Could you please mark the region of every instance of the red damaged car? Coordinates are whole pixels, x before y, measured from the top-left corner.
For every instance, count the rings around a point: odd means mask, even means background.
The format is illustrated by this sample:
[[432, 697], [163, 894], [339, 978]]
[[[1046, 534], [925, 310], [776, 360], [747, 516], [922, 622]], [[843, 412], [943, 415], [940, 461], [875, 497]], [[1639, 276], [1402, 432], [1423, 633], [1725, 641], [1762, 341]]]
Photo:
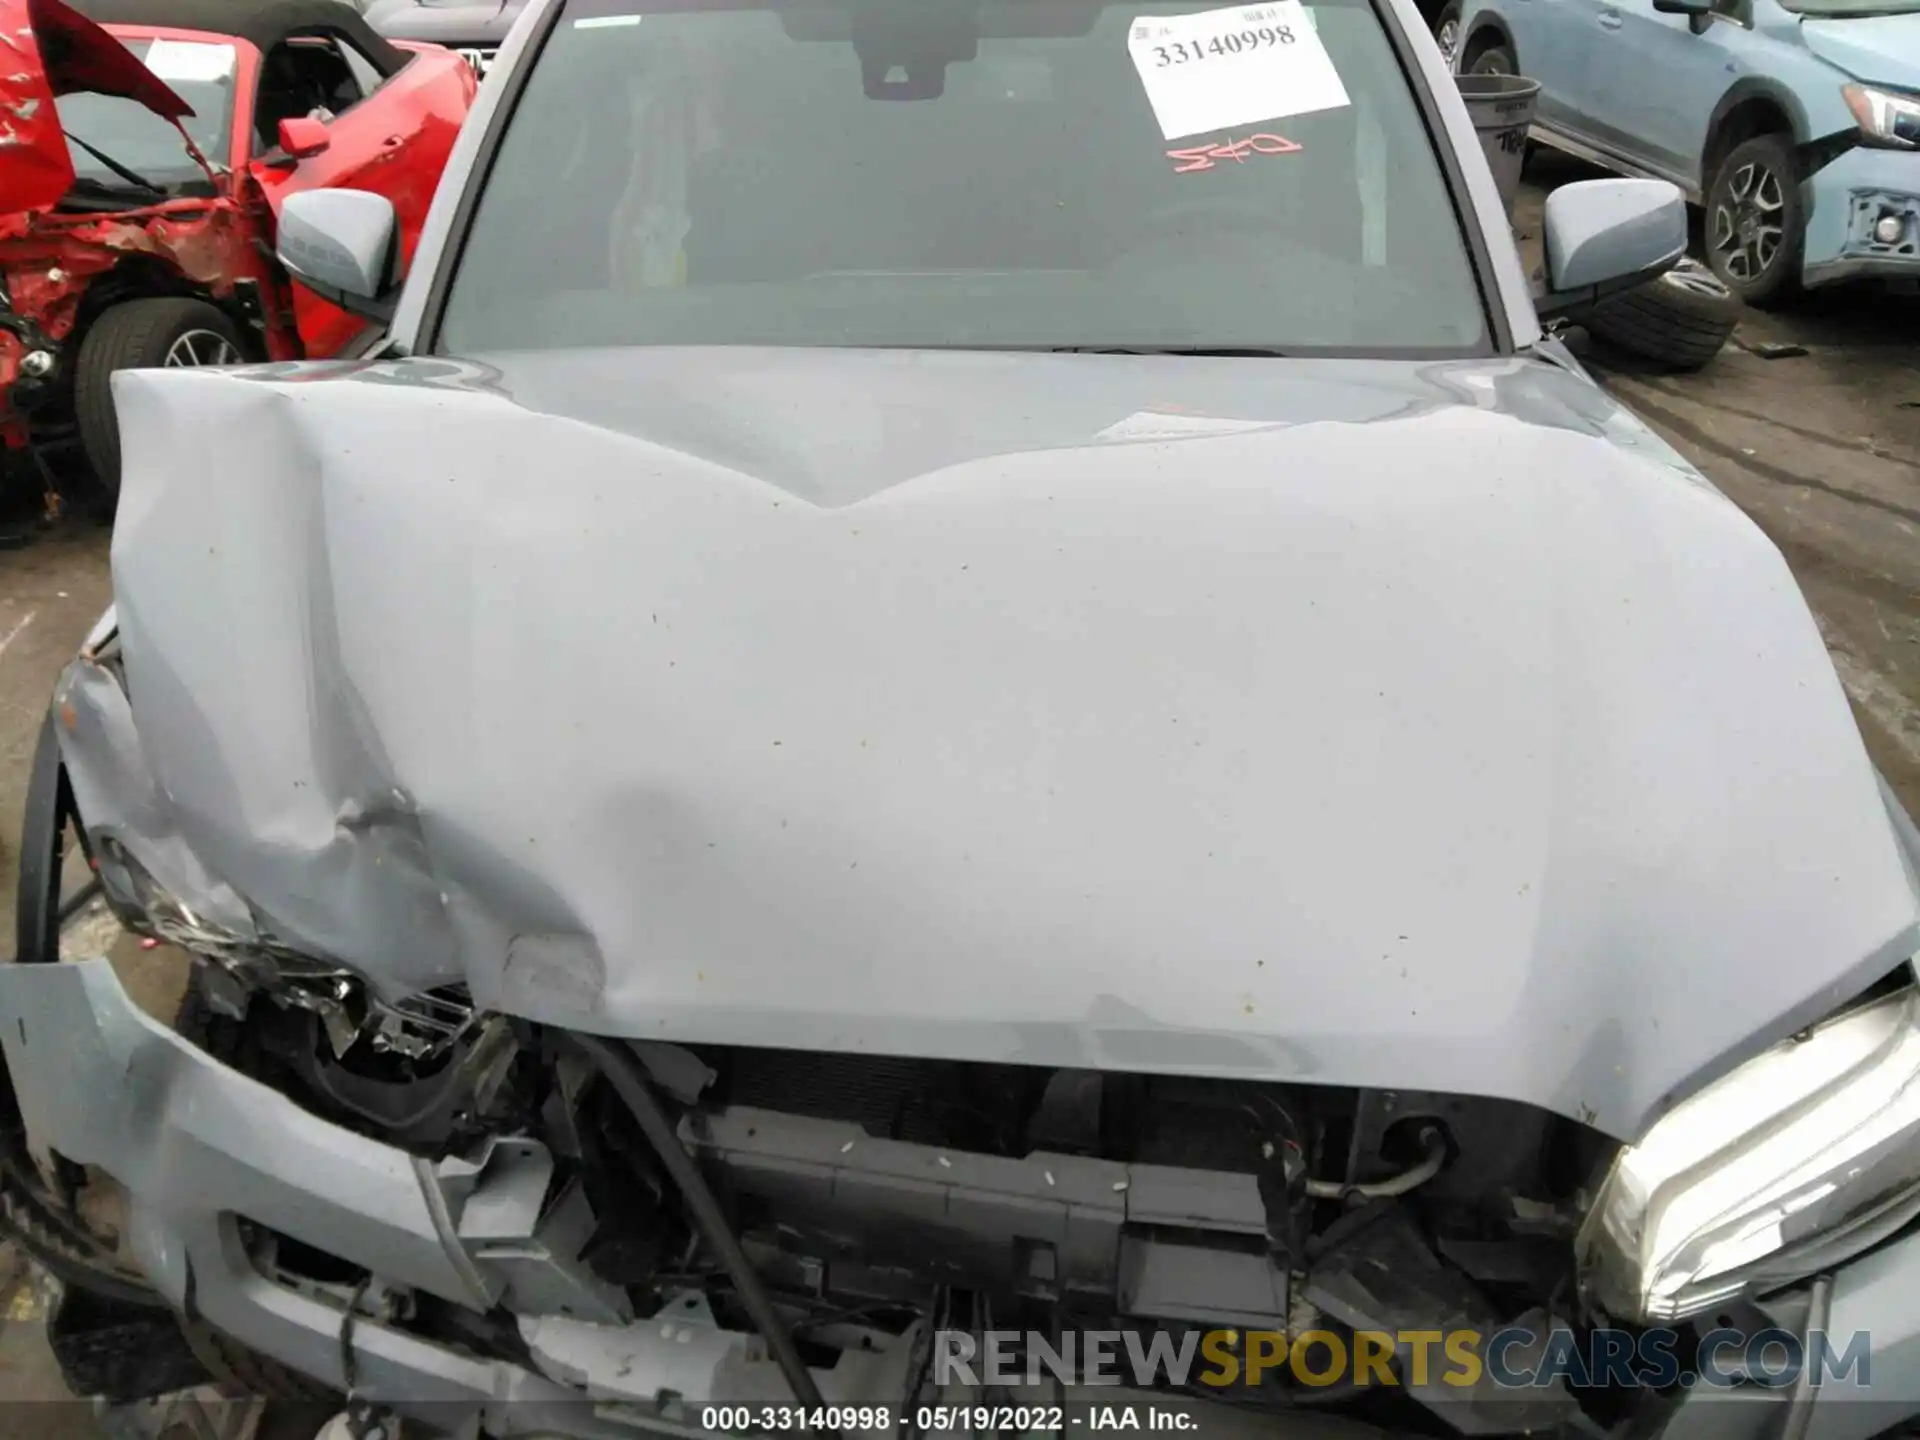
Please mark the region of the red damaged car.
[[46, 458], [77, 443], [106, 500], [117, 494], [120, 449], [108, 378], [117, 369], [335, 355], [361, 335], [366, 324], [293, 283], [275, 260], [275, 218], [287, 195], [338, 185], [380, 192], [394, 202], [403, 257], [409, 258], [477, 82], [459, 55], [435, 46], [399, 46], [378, 36], [345, 0], [85, 0], [85, 15], [58, 0], [0, 0], [0, 438], [6, 470], [51, 474]]

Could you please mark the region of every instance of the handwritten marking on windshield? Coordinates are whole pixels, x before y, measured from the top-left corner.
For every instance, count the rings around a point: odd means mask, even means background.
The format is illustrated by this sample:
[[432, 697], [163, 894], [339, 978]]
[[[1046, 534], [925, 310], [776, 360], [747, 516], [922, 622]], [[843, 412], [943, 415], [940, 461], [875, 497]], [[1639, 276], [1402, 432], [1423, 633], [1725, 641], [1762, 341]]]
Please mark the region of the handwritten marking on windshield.
[[1280, 155], [1299, 152], [1302, 147], [1282, 137], [1268, 133], [1259, 133], [1240, 140], [1229, 140], [1167, 151], [1168, 158], [1177, 161], [1174, 173], [1186, 173], [1215, 169], [1215, 160], [1231, 160], [1242, 163], [1249, 154]]

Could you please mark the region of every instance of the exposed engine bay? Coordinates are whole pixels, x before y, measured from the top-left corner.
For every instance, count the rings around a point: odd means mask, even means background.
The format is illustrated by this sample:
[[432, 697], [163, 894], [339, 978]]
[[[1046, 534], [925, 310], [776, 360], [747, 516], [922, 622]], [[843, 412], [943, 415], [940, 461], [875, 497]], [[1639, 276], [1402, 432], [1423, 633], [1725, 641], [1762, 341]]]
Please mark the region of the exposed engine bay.
[[[204, 960], [182, 1028], [209, 1051], [324, 1118], [441, 1163], [477, 1155], [476, 1174], [518, 1146], [540, 1191], [541, 1240], [492, 1314], [457, 1317], [463, 1344], [496, 1347], [600, 1398], [657, 1404], [622, 1381], [629, 1369], [582, 1360], [657, 1318], [696, 1311], [724, 1328], [759, 1331], [811, 1374], [890, 1355], [912, 1392], [861, 1396], [901, 1404], [937, 1394], [926, 1353], [932, 1333], [997, 1331], [1056, 1338], [1092, 1329], [1171, 1337], [1225, 1332], [1237, 1346], [1257, 1336], [1562, 1325], [1576, 1320], [1571, 1244], [1584, 1184], [1613, 1148], [1604, 1137], [1541, 1111], [1497, 1100], [886, 1057], [592, 1040], [467, 1010], [458, 991], [437, 995], [419, 1019], [363, 1008], [350, 981], [290, 997], [244, 983], [231, 966]], [[1568, 1422], [1578, 1409], [1567, 1390], [1495, 1394], [1424, 1384], [1303, 1390], [1279, 1366], [1229, 1398], [1258, 1406], [1343, 1405], [1402, 1431], [1510, 1433]], [[388, 1291], [390, 1313], [431, 1333], [454, 1317], [293, 1236], [253, 1231], [258, 1263], [285, 1283]], [[712, 1215], [668, 1162], [633, 1101], [636, 1084], [698, 1174]], [[1155, 1382], [1212, 1399], [1193, 1368]]]

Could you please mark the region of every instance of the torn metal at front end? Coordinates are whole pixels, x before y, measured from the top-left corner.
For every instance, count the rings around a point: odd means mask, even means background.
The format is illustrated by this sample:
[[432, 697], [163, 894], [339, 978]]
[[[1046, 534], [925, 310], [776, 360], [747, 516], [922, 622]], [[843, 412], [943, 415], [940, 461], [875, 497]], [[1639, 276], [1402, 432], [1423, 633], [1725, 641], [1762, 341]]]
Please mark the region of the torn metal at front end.
[[387, 999], [372, 992], [352, 970], [329, 957], [287, 944], [248, 900], [210, 875], [171, 823], [168, 799], [145, 767], [127, 696], [111, 614], [63, 675], [55, 695], [53, 724], [89, 848], [109, 904], [130, 931], [178, 946], [210, 967], [209, 1002], [235, 1018], [244, 1016], [246, 992], [258, 989], [282, 1004], [316, 1014], [337, 1057], [363, 1039], [375, 1049], [417, 1058], [439, 1054], [473, 1032], [476, 1013], [462, 986], [447, 986]]
[[94, 289], [127, 264], [150, 266], [219, 301], [237, 300], [262, 319], [262, 344], [274, 360], [299, 354], [286, 324], [264, 322], [285, 312], [291, 300], [284, 281], [258, 243], [261, 223], [244, 202], [223, 194], [215, 198], [174, 200], [107, 214], [34, 211], [0, 215], [0, 274], [4, 279], [6, 305], [0, 305], [0, 443], [10, 447], [26, 444], [28, 416], [66, 387], [74, 357], [67, 350]]
[[[266, 1086], [246, 1082], [133, 1003], [107, 960], [9, 967], [6, 1067], [19, 1089], [24, 1123], [75, 1162], [109, 1167], [130, 1197], [124, 1234], [145, 1275], [168, 1303], [344, 1389], [342, 1321], [355, 1307], [351, 1294], [288, 1269], [282, 1255], [287, 1236], [372, 1263], [383, 1287], [428, 1296], [480, 1314], [502, 1305], [531, 1324], [544, 1315], [620, 1327], [634, 1316], [626, 1295], [598, 1279], [576, 1259], [585, 1212], [577, 1193], [562, 1185], [550, 1199], [556, 1159], [540, 1142], [520, 1136], [484, 1141], [469, 1153], [433, 1161], [331, 1124]], [[511, 1402], [521, 1433], [547, 1433], [542, 1407], [566, 1407], [577, 1397], [528, 1369], [423, 1341], [375, 1313], [353, 1324], [351, 1349], [362, 1386], [427, 1404]]]
[[[66, 350], [97, 287], [125, 264], [144, 268], [138, 282], [150, 288], [184, 285], [225, 302], [246, 286], [277, 313], [289, 302], [269, 255], [258, 242], [265, 205], [244, 184], [216, 169], [182, 127], [179, 139], [206, 176], [211, 193], [204, 198], [178, 198], [109, 210], [60, 208], [75, 179], [56, 97], [85, 92], [129, 98], [176, 126], [192, 108], [142, 63], [122, 41], [57, 0], [0, 0], [0, 446], [13, 449], [28, 443], [28, 415], [66, 391], [71, 360]], [[274, 325], [268, 327], [267, 348], [276, 359], [295, 354]]]

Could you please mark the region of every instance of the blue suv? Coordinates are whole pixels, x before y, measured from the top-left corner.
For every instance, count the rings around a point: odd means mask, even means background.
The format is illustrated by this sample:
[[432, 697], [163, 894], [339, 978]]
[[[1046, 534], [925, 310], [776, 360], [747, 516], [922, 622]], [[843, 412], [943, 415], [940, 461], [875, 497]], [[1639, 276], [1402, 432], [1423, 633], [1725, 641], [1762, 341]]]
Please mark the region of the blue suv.
[[1765, 306], [1800, 289], [1858, 277], [1920, 278], [1920, 0], [1464, 0], [1450, 52], [1460, 73], [1525, 73], [1543, 84], [1533, 137], [1624, 174], [1671, 179], [1704, 211], [1704, 256], [1721, 279], [1748, 303]]

